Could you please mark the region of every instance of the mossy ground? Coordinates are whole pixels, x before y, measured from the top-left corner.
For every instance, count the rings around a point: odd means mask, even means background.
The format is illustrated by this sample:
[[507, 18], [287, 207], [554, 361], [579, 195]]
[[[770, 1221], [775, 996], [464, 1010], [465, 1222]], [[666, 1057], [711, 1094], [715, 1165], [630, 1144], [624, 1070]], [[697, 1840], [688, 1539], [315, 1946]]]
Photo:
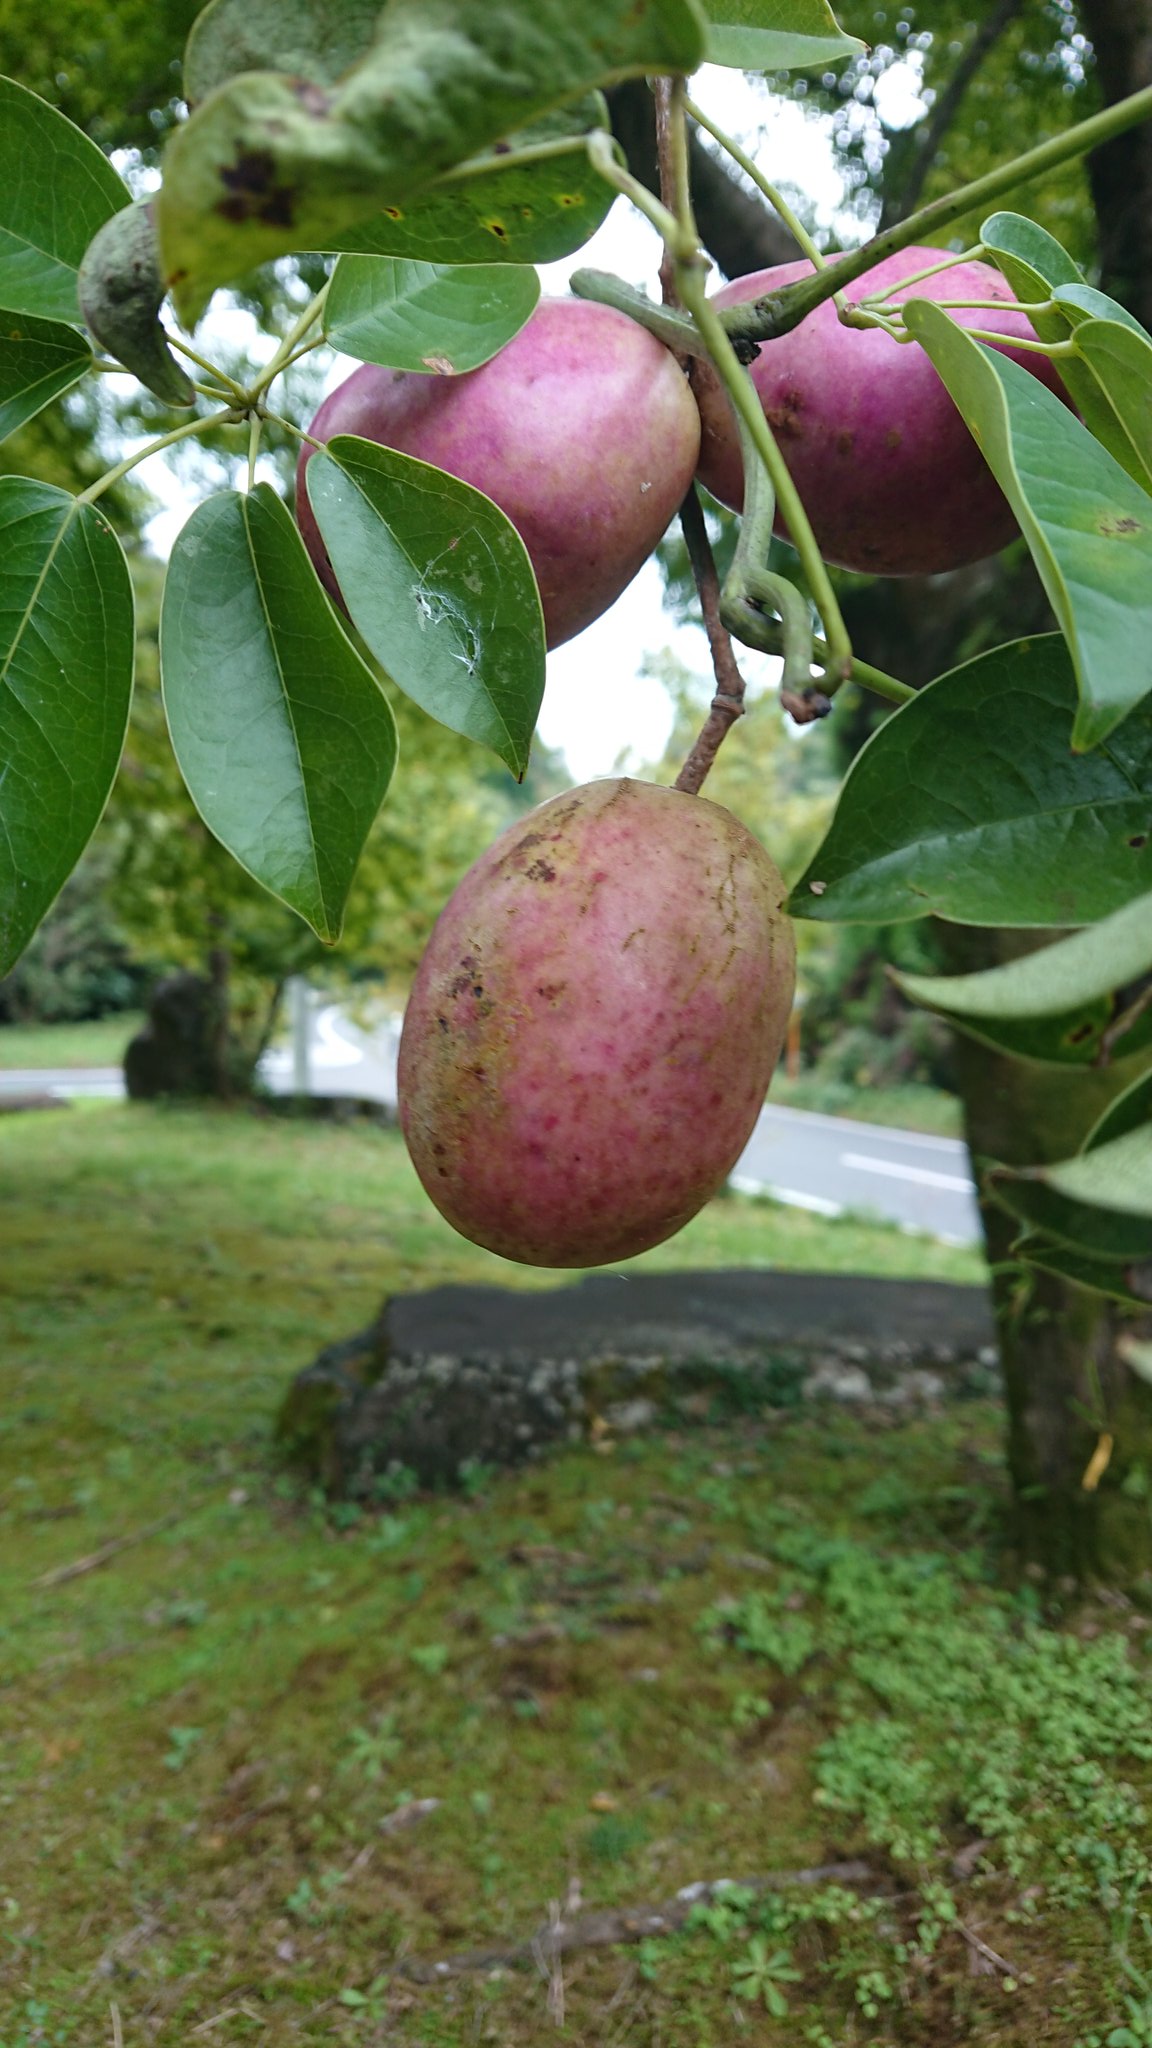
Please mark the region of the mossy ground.
[[[1143, 2048], [1152, 2040], [1152, 1954], [1140, 1917], [1152, 1901], [1143, 1799], [1152, 1788], [1152, 1710], [1143, 1618], [1125, 1606], [1080, 1607], [1059, 1627], [1001, 1550], [1000, 1417], [988, 1402], [905, 1423], [796, 1411], [565, 1455], [460, 1498], [395, 1498], [366, 1515], [302, 1499], [269, 1462], [269, 1423], [290, 1374], [325, 1342], [367, 1321], [385, 1290], [514, 1273], [455, 1240], [428, 1211], [390, 1133], [102, 1106], [8, 1120], [0, 1130], [0, 1298], [4, 1317], [0, 1446], [0, 2044], [309, 2043], [699, 2048], [730, 2043]], [[674, 1940], [574, 1954], [558, 1980], [517, 1968], [423, 1988], [403, 1976], [402, 1961], [520, 1938], [579, 1882], [586, 1907], [663, 1899], [692, 1881], [808, 1867], [849, 1856], [870, 1864], [872, 1884], [735, 1902]], [[923, 1272], [925, 1247], [901, 1236], [727, 1199], [650, 1264], [762, 1263]], [[99, 1569], [50, 1585], [40, 1576], [133, 1532], [142, 1537]], [[381, 1823], [422, 1798], [439, 1808], [398, 1832]], [[975, 1277], [968, 1255], [938, 1251], [941, 1277]]]

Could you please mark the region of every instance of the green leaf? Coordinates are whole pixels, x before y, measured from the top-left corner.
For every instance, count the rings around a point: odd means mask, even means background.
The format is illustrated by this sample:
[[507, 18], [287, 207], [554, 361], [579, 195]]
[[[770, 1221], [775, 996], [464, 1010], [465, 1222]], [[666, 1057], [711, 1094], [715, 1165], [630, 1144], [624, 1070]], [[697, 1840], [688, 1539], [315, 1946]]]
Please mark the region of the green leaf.
[[168, 142], [158, 216], [164, 268], [182, 318], [196, 319], [214, 288], [273, 256], [326, 244], [337, 231], [362, 223], [367, 212], [407, 201], [524, 122], [600, 85], [632, 75], [693, 70], [703, 54], [705, 22], [694, 0], [587, 0], [577, 9], [564, 0], [403, 0], [388, 0], [370, 50], [335, 86], [310, 85], [273, 71], [248, 72], [218, 87]]
[[905, 305], [905, 323], [925, 347], [1013, 507], [1073, 657], [1081, 700], [1073, 730], [1074, 748], [1096, 747], [1152, 688], [1152, 502], [1078, 419], [1032, 375], [998, 351], [976, 341], [937, 306], [922, 300]]
[[[1000, 268], [1018, 298], [1030, 305], [1048, 306], [1029, 315], [1039, 339], [1060, 344], [1083, 315], [1081, 310], [1091, 299], [1104, 302], [1095, 308], [1096, 317], [1118, 317], [1118, 311], [1105, 312], [1115, 304], [1085, 284], [1077, 265], [1059, 243], [1035, 222], [1011, 213], [999, 213], [986, 220], [980, 235], [986, 250]], [[1089, 363], [1069, 356], [1060, 360], [1060, 376], [1086, 427], [1141, 485], [1144, 476], [1132, 466], [1128, 434], [1119, 426], [1112, 404]]]
[[502, 511], [477, 489], [429, 465], [356, 436], [338, 435], [306, 467], [306, 489], [348, 609], [365, 642], [399, 687], [440, 723], [491, 748], [520, 777], [525, 771], [546, 675], [543, 622], [535, 580], [522, 539]]
[[1146, 1123], [1107, 1143], [1054, 1164], [1028, 1169], [993, 1168], [986, 1178], [987, 1192], [1012, 1214], [1056, 1241], [1113, 1263], [1152, 1260], [1152, 1126]]
[[1096, 1258], [1039, 1235], [1030, 1234], [1019, 1240], [1015, 1249], [1017, 1256], [1042, 1270], [1133, 1307], [1147, 1309], [1152, 1303], [1152, 1262], [1115, 1263]]
[[860, 40], [843, 32], [826, 0], [712, 0], [707, 45], [707, 59], [714, 63], [752, 71], [798, 70], [836, 62], [867, 48]]
[[325, 312], [325, 335], [334, 347], [360, 360], [419, 373], [460, 374], [489, 361], [523, 326], [539, 301], [540, 283], [534, 268], [512, 265], [447, 266], [375, 256], [342, 255], [329, 284]]
[[92, 356], [86, 341], [73, 329], [61, 324], [0, 312], [0, 440], [4, 439], [79, 380], [91, 366]]
[[[1152, 1302], [1152, 1260], [1140, 1261], [1140, 1254], [1131, 1254], [1122, 1262], [1114, 1262], [1098, 1250], [1101, 1235], [1094, 1228], [1091, 1232], [1094, 1249], [1073, 1249], [1071, 1245], [1035, 1232], [1028, 1233], [1017, 1245], [1018, 1255], [1034, 1265], [1133, 1306], [1146, 1307]], [[1152, 1140], [1152, 1070], [1144, 1073], [1111, 1103], [1087, 1136], [1081, 1149], [1081, 1156], [1111, 1145], [1114, 1141], [1142, 1131], [1146, 1140]], [[1078, 1233], [1083, 1226], [1075, 1210], [1060, 1210], [1061, 1220]]]
[[44, 319], [78, 322], [77, 273], [89, 241], [106, 220], [123, 207], [131, 195], [97, 146], [52, 106], [16, 82], [0, 76], [0, 307]]
[[336, 940], [359, 855], [393, 773], [396, 756], [395, 724], [384, 694], [349, 641], [321, 590], [291, 516], [266, 484], [245, 497], [229, 491], [201, 503], [183, 529], [171, 556], [161, 619], [161, 667], [165, 702], [176, 758], [204, 823], [255, 879], [301, 915], [323, 941]]
[[1069, 254], [1054, 237], [1032, 220], [1011, 212], [997, 212], [982, 224], [980, 239], [984, 249], [1005, 275], [1017, 298], [1028, 305], [1049, 300], [1056, 287], [1082, 285], [1084, 275]]
[[119, 543], [100, 511], [51, 486], [11, 475], [0, 479], [0, 976], [8, 972], [71, 871], [98, 823], [116, 772], [128, 719], [134, 663], [134, 606], [129, 572]]
[[1110, 1103], [1084, 1141], [1082, 1151], [1091, 1151], [1145, 1125], [1152, 1127], [1152, 1069], [1142, 1075]]
[[184, 93], [193, 107], [232, 77], [243, 72], [271, 70], [326, 85], [335, 84], [370, 49], [384, 0], [211, 0], [195, 20], [186, 45], [183, 64]]
[[326, 250], [385, 254], [446, 263], [543, 262], [557, 260], [581, 247], [603, 222], [616, 196], [611, 186], [593, 170], [586, 151], [586, 134], [610, 124], [603, 95], [591, 92], [503, 139], [497, 151], [484, 152], [425, 190], [325, 239]]
[[1128, 324], [1109, 319], [1089, 319], [1076, 326], [1073, 337], [1075, 350], [1084, 360], [1112, 414], [1107, 447], [1145, 492], [1152, 488], [1152, 338]]
[[1103, 292], [1084, 283], [1065, 283], [1055, 287], [1051, 295], [1067, 322], [1074, 328], [1089, 318], [1116, 321], [1131, 328], [1133, 332], [1147, 338], [1147, 331], [1127, 309]]
[[1152, 888], [1152, 710], [1144, 705], [1092, 756], [1075, 756], [1069, 747], [1077, 691], [1068, 651], [1058, 634], [1017, 641], [982, 655], [934, 681], [886, 721], [861, 751], [847, 776], [829, 833], [790, 897], [792, 914], [815, 919], [893, 923], [930, 914], [977, 925], [1070, 927], [1095, 922]]
[[[1152, 894], [1136, 899], [1100, 922], [1054, 944], [995, 968], [967, 975], [942, 977], [895, 973], [893, 978], [909, 998], [945, 1015], [977, 1037], [1023, 1057], [1058, 1063], [1089, 1064], [1096, 1059], [1110, 1030], [1123, 1015], [1128, 1000], [1122, 991], [1152, 971]], [[1122, 1058], [1152, 1040], [1152, 1011], [1149, 1007], [1116, 1042]]]

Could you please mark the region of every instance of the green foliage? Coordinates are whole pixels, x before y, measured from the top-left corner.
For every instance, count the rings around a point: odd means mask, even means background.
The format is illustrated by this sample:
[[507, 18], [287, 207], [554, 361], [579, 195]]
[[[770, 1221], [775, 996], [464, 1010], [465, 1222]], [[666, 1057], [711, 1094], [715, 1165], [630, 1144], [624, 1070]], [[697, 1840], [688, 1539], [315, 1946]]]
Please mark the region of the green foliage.
[[864, 46], [857, 37], [846, 35], [837, 23], [827, 0], [756, 0], [712, 0], [706, 55], [711, 62], [752, 71], [806, 69], [841, 61], [846, 57], [863, 51]]
[[[8, 1025], [37, 1022], [54, 1024], [97, 1018], [140, 1006], [146, 975], [132, 958], [108, 900], [116, 858], [106, 836], [92, 847], [66, 882], [56, 903], [7, 977], [0, 981], [0, 1017]], [[55, 1042], [41, 1051], [39, 1063], [52, 1066], [63, 1063]], [[33, 1052], [13, 1064], [36, 1065], [38, 1057]], [[89, 1064], [105, 1063], [99, 1054]]]
[[0, 480], [0, 746], [4, 762], [4, 835], [0, 845], [0, 974], [9, 970], [76, 863], [101, 815], [118, 763], [129, 710], [133, 671], [133, 599], [127, 565], [114, 532], [98, 510], [52, 487], [9, 476]]
[[1126, 1056], [1147, 1044], [1152, 1031], [1148, 1008], [1134, 1010], [1128, 988], [1152, 973], [1152, 897], [1139, 897], [1100, 922], [1054, 944], [993, 969], [962, 976], [896, 975], [900, 987], [913, 1000], [934, 1008], [973, 1033], [1020, 1056], [1086, 1065], [1097, 1059], [1105, 1042]]
[[[1144, 671], [1143, 654], [1152, 625], [1152, 500], [1066, 406], [1018, 365], [966, 333], [938, 305], [912, 301], [905, 307], [905, 324], [925, 348], [972, 429], [1023, 530], [1074, 663], [1081, 698], [1071, 741], [1076, 749], [1089, 749], [1108, 736], [1152, 687]], [[1142, 390], [1145, 409], [1152, 403], [1152, 347], [1148, 348]]]
[[265, 484], [244, 496], [223, 493], [199, 506], [177, 540], [169, 567], [161, 625], [161, 659], [167, 713], [177, 759], [193, 800], [211, 830], [257, 880], [303, 916], [322, 940], [337, 939], [356, 866], [396, 764], [395, 721], [378, 684], [347, 638], [309, 569], [303, 541], [282, 503]]
[[377, 660], [402, 689], [442, 724], [492, 748], [518, 776], [525, 771], [544, 685], [544, 633], [539, 599], [524, 542], [502, 511], [474, 487], [435, 470], [423, 462], [353, 435], [337, 435], [309, 462], [305, 486], [352, 618]]
[[520, 330], [538, 303], [540, 286], [534, 271], [507, 265], [448, 266], [386, 257], [344, 255], [337, 262], [330, 281], [324, 316], [325, 335], [334, 347], [364, 361], [398, 369], [443, 375], [463, 373], [488, 361]]
[[76, 384], [91, 364], [91, 351], [85, 340], [72, 329], [61, 324], [17, 315], [0, 319], [0, 441], [7, 438], [53, 400]]
[[846, 779], [829, 834], [792, 893], [790, 909], [801, 918], [894, 921], [933, 914], [956, 921], [985, 925], [1065, 927], [1093, 922], [1148, 891], [1152, 862], [1147, 820], [1152, 781], [1152, 721], [1145, 706], [1125, 721], [1108, 746], [1084, 757], [1070, 751], [1077, 696], [1071, 661], [1062, 638], [1052, 635], [1008, 644], [943, 675], [887, 720], [860, 754]]
[[0, 307], [44, 320], [74, 321], [78, 320], [77, 273], [92, 236], [125, 204], [126, 189], [99, 149], [75, 127], [15, 80], [0, 77], [0, 187], [5, 195], [0, 225]]
[[[325, 247], [330, 233], [353, 225], [384, 197], [399, 203], [535, 116], [600, 85], [635, 74], [693, 69], [702, 55], [704, 22], [692, 0], [647, 0], [641, 9], [623, 0], [589, 0], [575, 17], [564, 0], [536, 0], [530, 9], [509, 0], [459, 0], [433, 15], [420, 0], [391, 0], [361, 61], [312, 106], [291, 78], [268, 68], [222, 84], [172, 137], [157, 212], [164, 266], [181, 317], [197, 319], [213, 289], [265, 259], [303, 247]], [[252, 0], [251, 35], [275, 50], [279, 0]]]
[[350, 228], [325, 236], [325, 246], [337, 250], [363, 251], [449, 264], [553, 261], [581, 247], [602, 223], [613, 201], [613, 191], [592, 168], [586, 149], [587, 132], [608, 126], [608, 110], [601, 94], [592, 92], [551, 111], [429, 186]]

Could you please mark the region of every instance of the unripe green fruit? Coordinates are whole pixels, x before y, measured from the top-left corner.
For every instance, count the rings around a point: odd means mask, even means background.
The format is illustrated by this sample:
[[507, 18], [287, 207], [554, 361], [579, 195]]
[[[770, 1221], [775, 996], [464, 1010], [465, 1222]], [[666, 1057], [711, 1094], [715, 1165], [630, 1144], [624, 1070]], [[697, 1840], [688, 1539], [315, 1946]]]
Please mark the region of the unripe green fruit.
[[[824, 559], [846, 569], [882, 575], [928, 574], [950, 570], [999, 550], [1018, 532], [1015, 517], [927, 353], [916, 342], [900, 342], [881, 330], [844, 326], [828, 299], [787, 334], [764, 343], [749, 373], [797, 487]], [[1002, 300], [1004, 308], [955, 310], [950, 316], [961, 324], [1005, 335], [1007, 354], [1063, 397], [1056, 366], [1042, 354], [1010, 347], [1011, 338], [1032, 338], [1033, 331], [1002, 274], [990, 264], [968, 261], [896, 291], [892, 305], [910, 298]], [[699, 478], [722, 503], [739, 510], [743, 501], [743, 470], [738, 435], [725, 391], [710, 366], [701, 366], [693, 380], [703, 420]], [[941, 260], [939, 250], [914, 246], [888, 258], [844, 289], [852, 303]], [[736, 279], [713, 296], [716, 307], [733, 307], [811, 273], [811, 263], [798, 261]]]
[[[699, 415], [686, 378], [667, 348], [625, 315], [599, 304], [575, 300], [542, 300], [525, 326], [487, 365], [458, 376], [426, 375], [363, 365], [322, 404], [309, 430], [322, 443], [338, 433], [354, 433], [444, 469], [492, 497], [522, 536], [539, 584], [548, 646], [557, 646], [585, 628], [614, 602], [658, 543], [691, 483], [699, 447]], [[303, 450], [297, 472], [297, 518], [310, 555], [332, 596], [340, 593], [307, 497], [306, 472], [313, 450]]]
[[571, 1267], [629, 1258], [677, 1232], [724, 1183], [752, 1132], [780, 1052], [794, 992], [795, 946], [779, 873], [757, 840], [726, 810], [699, 797], [628, 779], [607, 779], [553, 798], [506, 831], [468, 872], [440, 916], [417, 974], [405, 1019], [399, 1062], [400, 1119], [419, 1178], [443, 1216], [472, 1241], [525, 1264]]

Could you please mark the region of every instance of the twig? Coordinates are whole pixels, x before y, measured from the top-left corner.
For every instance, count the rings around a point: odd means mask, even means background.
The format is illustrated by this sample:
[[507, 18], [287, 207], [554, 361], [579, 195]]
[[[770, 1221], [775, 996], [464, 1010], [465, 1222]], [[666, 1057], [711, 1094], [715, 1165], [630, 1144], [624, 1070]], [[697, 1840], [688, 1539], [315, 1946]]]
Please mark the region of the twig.
[[181, 1519], [189, 1510], [184, 1508], [170, 1513], [136, 1531], [110, 1541], [95, 1551], [69, 1564], [52, 1569], [30, 1582], [34, 1589], [49, 1588], [86, 1574], [101, 1567], [123, 1551], [145, 1540]]
[[[457, 1976], [511, 1965], [548, 1964], [557, 1956], [586, 1948], [630, 1943], [674, 1933], [683, 1928], [694, 1908], [723, 1898], [734, 1880], [687, 1885], [670, 1900], [657, 1905], [595, 1911], [568, 1918], [553, 1917], [529, 1936], [511, 1946], [467, 1951], [433, 1961], [413, 1957], [395, 1965], [395, 1974], [423, 1983], [441, 1982]], [[739, 1888], [757, 1893], [820, 1884], [862, 1885], [876, 1883], [878, 1874], [873, 1867], [859, 1860], [768, 1874], [739, 1881]]]
[[[674, 215], [677, 209], [677, 185], [672, 138], [672, 79], [661, 75], [652, 82], [655, 108], [655, 128], [661, 202]], [[679, 304], [674, 278], [675, 262], [666, 243], [663, 249], [658, 273], [663, 304], [675, 307]]]
[[974, 1953], [983, 1959], [990, 1969], [998, 1970], [1005, 1976], [1016, 1978], [1019, 1973], [1017, 1969], [988, 1945], [966, 1925], [962, 1922], [957, 1922], [958, 1931]]
[[113, 2048], [123, 2048], [123, 2035], [118, 2005], [113, 2000], [110, 2004], [110, 2012], [112, 2028]]
[[697, 795], [730, 728], [744, 712], [745, 683], [734, 654], [732, 641], [720, 617], [720, 584], [698, 494], [692, 484], [680, 508], [680, 519], [697, 589], [717, 687], [705, 722], [673, 786], [679, 791]]

